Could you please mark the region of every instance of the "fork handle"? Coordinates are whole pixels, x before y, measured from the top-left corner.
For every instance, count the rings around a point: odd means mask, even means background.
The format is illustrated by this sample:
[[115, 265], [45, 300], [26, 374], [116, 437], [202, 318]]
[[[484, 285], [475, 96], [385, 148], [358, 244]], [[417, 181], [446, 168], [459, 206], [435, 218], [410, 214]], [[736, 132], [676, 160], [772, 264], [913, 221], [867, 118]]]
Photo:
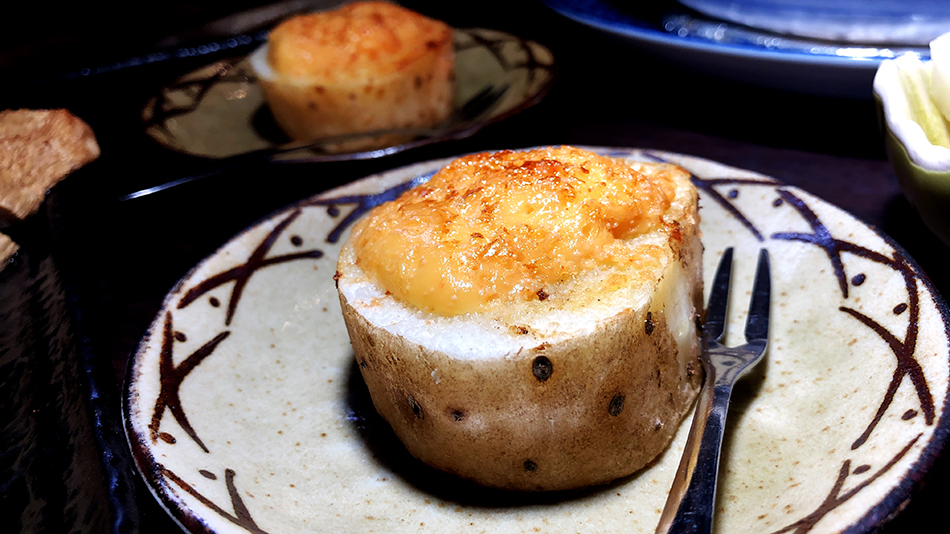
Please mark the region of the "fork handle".
[[[708, 376], [700, 396], [683, 455], [657, 529], [657, 534], [710, 533], [712, 528], [720, 454], [726, 419], [727, 410], [735, 378], [728, 373], [716, 376]], [[710, 365], [707, 373], [715, 373], [715, 367]]]

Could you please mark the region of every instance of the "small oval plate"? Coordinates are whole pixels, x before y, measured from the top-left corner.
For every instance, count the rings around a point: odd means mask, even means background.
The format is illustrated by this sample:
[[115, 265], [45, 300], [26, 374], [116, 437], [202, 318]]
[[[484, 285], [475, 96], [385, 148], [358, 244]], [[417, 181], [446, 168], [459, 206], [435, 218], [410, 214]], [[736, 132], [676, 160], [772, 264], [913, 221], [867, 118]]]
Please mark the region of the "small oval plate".
[[[174, 150], [198, 156], [220, 158], [279, 146], [290, 141], [274, 122], [247, 59], [243, 57], [213, 63], [189, 73], [163, 88], [149, 100], [142, 113], [146, 133], [161, 144]], [[457, 88], [455, 106], [459, 108], [488, 87], [508, 87], [500, 101], [484, 114], [452, 129], [451, 135], [417, 139], [381, 150], [325, 155], [320, 160], [369, 159], [393, 154], [415, 147], [471, 135], [483, 127], [538, 103], [547, 93], [555, 79], [556, 63], [551, 51], [538, 43], [503, 32], [485, 29], [455, 29], [454, 34]]]

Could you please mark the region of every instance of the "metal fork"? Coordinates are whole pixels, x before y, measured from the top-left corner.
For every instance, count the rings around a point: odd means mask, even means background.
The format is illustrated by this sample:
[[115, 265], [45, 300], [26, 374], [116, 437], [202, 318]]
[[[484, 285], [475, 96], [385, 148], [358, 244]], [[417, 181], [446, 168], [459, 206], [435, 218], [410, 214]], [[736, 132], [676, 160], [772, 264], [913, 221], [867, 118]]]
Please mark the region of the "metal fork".
[[732, 247], [725, 249], [716, 272], [708, 303], [702, 332], [704, 344], [701, 359], [706, 375], [684, 452], [657, 529], [657, 534], [676, 533], [710, 533], [712, 528], [721, 447], [729, 401], [735, 381], [742, 376], [763, 359], [768, 340], [771, 283], [768, 251], [761, 249], [745, 329], [746, 344], [732, 348], [721, 345], [724, 341], [733, 254]]

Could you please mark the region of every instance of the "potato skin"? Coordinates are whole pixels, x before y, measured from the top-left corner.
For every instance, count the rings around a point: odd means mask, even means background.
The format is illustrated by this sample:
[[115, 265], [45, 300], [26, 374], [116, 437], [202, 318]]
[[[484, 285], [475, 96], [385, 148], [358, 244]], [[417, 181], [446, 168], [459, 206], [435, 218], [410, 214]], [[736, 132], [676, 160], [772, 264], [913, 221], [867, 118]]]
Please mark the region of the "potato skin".
[[[505, 360], [457, 360], [408, 342], [368, 323], [344, 301], [344, 313], [359, 365], [376, 408], [413, 455], [429, 465], [488, 486], [527, 491], [571, 489], [608, 482], [630, 474], [649, 463], [667, 446], [698, 391], [701, 374], [697, 363], [685, 384], [681, 381], [676, 346], [663, 314], [652, 316], [653, 334], [646, 334], [646, 314], [631, 312], [613, 320], [597, 333], [552, 345], [540, 345]], [[535, 368], [550, 367], [550, 376], [542, 380]], [[431, 374], [437, 370], [441, 381], [436, 384]]]
[[[606, 483], [641, 469], [666, 448], [701, 387], [698, 339], [678, 345], [666, 312], [668, 303], [656, 297], [640, 308], [630, 308], [601, 322], [594, 332], [550, 343], [531, 344], [515, 354], [472, 359], [455, 358], [412, 342], [368, 322], [340, 291], [344, 319], [359, 366], [375, 407], [414, 456], [434, 467], [487, 486], [524, 491], [561, 490]], [[654, 295], [678, 294], [662, 290], [663, 284], [685, 284], [688, 305], [695, 313], [702, 309], [701, 245], [695, 199], [681, 223], [669, 222], [670, 265], [655, 287], [644, 289]], [[345, 278], [350, 267], [340, 264], [338, 276]], [[517, 328], [511, 327], [511, 336], [518, 336]]]

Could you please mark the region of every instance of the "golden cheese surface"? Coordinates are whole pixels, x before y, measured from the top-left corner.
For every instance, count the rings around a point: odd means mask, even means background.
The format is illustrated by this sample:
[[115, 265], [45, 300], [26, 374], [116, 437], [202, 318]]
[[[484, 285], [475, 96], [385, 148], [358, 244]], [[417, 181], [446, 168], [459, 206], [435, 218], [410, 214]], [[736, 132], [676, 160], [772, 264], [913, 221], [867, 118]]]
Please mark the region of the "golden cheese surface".
[[384, 2], [359, 2], [346, 5], [336, 10], [295, 16], [279, 24], [269, 35], [268, 63], [277, 74], [294, 78], [357, 79], [396, 73], [426, 54], [451, 44], [452, 32], [447, 25], [396, 5]]
[[655, 267], [661, 254], [655, 245], [630, 246], [630, 241], [663, 225], [663, 214], [669, 209], [677, 191], [670, 173], [679, 172], [677, 167], [664, 166], [645, 174], [628, 163], [572, 147], [551, 147], [524, 152], [481, 153], [457, 159], [434, 175], [430, 181], [406, 192], [394, 201], [378, 206], [354, 228], [352, 240], [358, 265], [375, 282], [399, 300], [423, 310], [449, 316], [485, 310], [496, 304], [547, 299], [553, 288], [587, 270], [608, 267], [620, 273], [617, 284], [627, 283], [624, 272]]

